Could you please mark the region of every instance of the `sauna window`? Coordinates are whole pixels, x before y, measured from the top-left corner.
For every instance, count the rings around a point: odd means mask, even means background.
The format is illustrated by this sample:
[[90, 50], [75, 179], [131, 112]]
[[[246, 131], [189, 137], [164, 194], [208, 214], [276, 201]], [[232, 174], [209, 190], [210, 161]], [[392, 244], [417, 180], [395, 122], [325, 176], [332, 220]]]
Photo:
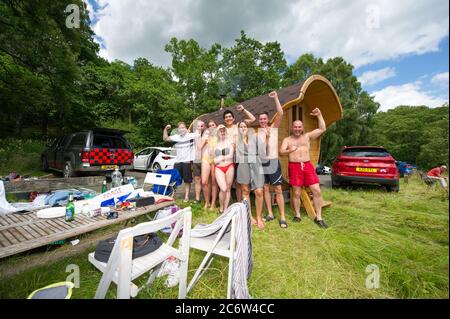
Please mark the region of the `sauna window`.
[[292, 121], [301, 120], [302, 122], [302, 107], [298, 105], [294, 105], [292, 108]]

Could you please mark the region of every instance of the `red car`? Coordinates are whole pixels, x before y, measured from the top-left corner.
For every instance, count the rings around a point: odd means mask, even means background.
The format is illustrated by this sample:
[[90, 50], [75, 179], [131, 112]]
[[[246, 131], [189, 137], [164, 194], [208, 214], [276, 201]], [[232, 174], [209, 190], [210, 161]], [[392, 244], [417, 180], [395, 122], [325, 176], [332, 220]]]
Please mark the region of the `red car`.
[[399, 192], [399, 171], [396, 165], [395, 160], [385, 148], [376, 146], [353, 146], [349, 147], [344, 147], [339, 155], [332, 164], [332, 187], [338, 187], [344, 185], [349, 185], [353, 183], [378, 184], [386, 187], [388, 191]]

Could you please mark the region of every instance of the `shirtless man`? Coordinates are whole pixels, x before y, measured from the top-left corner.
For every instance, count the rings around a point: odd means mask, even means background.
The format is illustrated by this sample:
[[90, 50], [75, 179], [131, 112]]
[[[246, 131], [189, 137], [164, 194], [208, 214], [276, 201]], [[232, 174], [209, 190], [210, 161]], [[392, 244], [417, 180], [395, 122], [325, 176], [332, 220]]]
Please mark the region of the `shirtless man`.
[[313, 195], [313, 205], [316, 213], [316, 217], [314, 221], [319, 227], [324, 228], [328, 227], [322, 219], [321, 213], [323, 202], [319, 185], [319, 179], [313, 166], [310, 161], [310, 140], [319, 138], [326, 130], [326, 125], [322, 115], [319, 109], [315, 108], [310, 115], [318, 118], [318, 128], [308, 133], [303, 133], [303, 126], [301, 121], [294, 121], [292, 127], [292, 132], [290, 136], [283, 139], [280, 149], [280, 155], [289, 155], [289, 161], [288, 168], [290, 184], [294, 191], [293, 201], [295, 213], [294, 221], [298, 222], [301, 221], [300, 210], [300, 205], [301, 187], [305, 186], [309, 187]]
[[260, 128], [258, 131], [258, 137], [266, 143], [266, 155], [261, 157], [265, 180], [264, 185], [264, 198], [268, 213], [264, 218], [266, 222], [274, 219], [272, 208], [270, 192], [270, 185], [272, 185], [275, 191], [280, 215], [279, 223], [281, 228], [287, 228], [287, 225], [285, 217], [284, 198], [282, 192], [282, 177], [281, 166], [278, 157], [278, 128], [280, 127], [283, 115], [283, 110], [277, 94], [274, 90], [273, 92], [269, 93], [269, 97], [274, 100], [276, 108], [277, 114], [272, 124], [269, 126], [269, 116], [267, 112], [259, 113], [259, 120]]

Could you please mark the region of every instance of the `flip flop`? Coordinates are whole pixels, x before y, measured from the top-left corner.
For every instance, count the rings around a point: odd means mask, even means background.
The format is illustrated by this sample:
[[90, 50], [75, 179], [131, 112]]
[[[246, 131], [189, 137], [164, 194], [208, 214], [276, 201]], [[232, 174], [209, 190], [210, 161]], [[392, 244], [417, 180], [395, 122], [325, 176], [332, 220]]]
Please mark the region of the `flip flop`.
[[280, 220], [279, 223], [280, 227], [283, 228], [287, 228], [288, 226], [285, 220]]
[[268, 222], [274, 220], [274, 217], [269, 215], [265, 215], [264, 218], [265, 221]]
[[303, 219], [299, 216], [294, 216], [293, 221], [294, 222], [301, 222], [302, 220]]

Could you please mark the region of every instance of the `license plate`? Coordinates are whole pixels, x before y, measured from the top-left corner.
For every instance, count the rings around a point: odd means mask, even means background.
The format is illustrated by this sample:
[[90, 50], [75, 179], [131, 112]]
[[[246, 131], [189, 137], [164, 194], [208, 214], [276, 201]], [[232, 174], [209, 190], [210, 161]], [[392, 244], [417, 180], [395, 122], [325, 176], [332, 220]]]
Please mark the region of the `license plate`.
[[116, 165], [102, 165], [101, 168], [103, 170], [114, 170], [119, 167]]
[[358, 172], [364, 172], [375, 173], [379, 170], [375, 168], [367, 168], [357, 167], [356, 170]]

